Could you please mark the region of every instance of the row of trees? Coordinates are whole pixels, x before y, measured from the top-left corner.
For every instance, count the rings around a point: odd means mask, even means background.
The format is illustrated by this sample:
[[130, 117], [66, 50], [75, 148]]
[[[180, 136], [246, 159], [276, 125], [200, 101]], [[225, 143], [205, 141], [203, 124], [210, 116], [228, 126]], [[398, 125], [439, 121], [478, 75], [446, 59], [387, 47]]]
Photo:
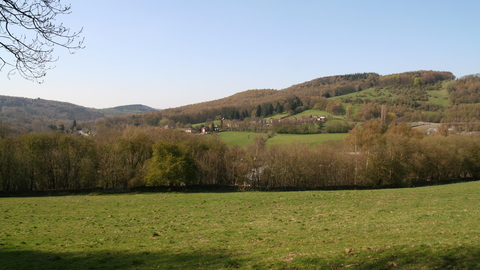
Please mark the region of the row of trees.
[[428, 71], [415, 71], [413, 72], [407, 72], [399, 74], [394, 74], [385, 76], [381, 76], [378, 81], [378, 86], [383, 87], [383, 86], [400, 85], [412, 85], [416, 86], [430, 84], [434, 84], [440, 81], [451, 80], [455, 79], [455, 76], [450, 72]]
[[376, 187], [386, 185], [407, 186], [428, 180], [437, 181], [453, 178], [467, 177], [480, 178], [480, 138], [463, 135], [449, 136], [445, 125], [439, 130], [440, 135], [426, 137], [412, 129], [406, 124], [391, 124], [387, 127], [376, 121], [370, 121], [351, 130], [342, 144], [326, 144], [316, 147], [299, 144], [267, 146], [266, 140], [261, 137], [256, 138], [254, 143], [245, 147], [228, 147], [215, 136], [200, 136], [153, 128], [130, 127], [122, 132], [110, 130], [94, 137], [76, 136], [57, 132], [43, 133], [32, 133], [19, 136], [10, 135], [5, 127], [1, 128], [0, 137], [0, 187], [2, 191], [104, 188], [126, 188], [130, 187], [186, 184], [205, 185], [246, 185], [263, 188], [292, 187], [302, 189], [351, 185]]

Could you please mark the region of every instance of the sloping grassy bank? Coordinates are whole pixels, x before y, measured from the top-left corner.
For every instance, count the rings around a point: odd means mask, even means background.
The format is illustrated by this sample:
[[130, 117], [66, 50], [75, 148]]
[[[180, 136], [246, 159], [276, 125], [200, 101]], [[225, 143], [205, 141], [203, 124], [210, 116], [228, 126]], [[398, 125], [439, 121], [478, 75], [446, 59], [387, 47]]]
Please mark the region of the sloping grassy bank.
[[480, 204], [479, 199], [480, 181], [456, 184], [405, 189], [283, 192], [185, 193], [146, 193], [44, 197], [0, 198], [2, 216], [0, 220], [0, 259], [3, 269], [225, 269], [231, 268], [250, 269], [336, 269], [348, 266], [357, 269], [476, 269], [480, 267], [480, 226]]

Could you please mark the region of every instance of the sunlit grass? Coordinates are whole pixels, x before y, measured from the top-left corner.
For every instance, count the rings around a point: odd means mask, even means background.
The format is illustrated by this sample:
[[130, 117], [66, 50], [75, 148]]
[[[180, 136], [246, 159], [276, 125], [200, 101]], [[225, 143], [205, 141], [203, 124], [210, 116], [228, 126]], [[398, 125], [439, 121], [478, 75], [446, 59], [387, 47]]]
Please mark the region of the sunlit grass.
[[[329, 142], [340, 142], [348, 134], [344, 133], [324, 133], [322, 134], [275, 134], [267, 140], [267, 145], [282, 145], [294, 143], [304, 143], [312, 146], [321, 144]], [[254, 143], [254, 138], [258, 136], [262, 136], [267, 138], [267, 134], [262, 133], [246, 132], [222, 132], [218, 134], [222, 140], [228, 145], [231, 146], [236, 145], [243, 146]]]
[[452, 104], [450, 104], [450, 100], [448, 96], [448, 92], [446, 88], [443, 88], [439, 90], [433, 90], [427, 91], [427, 92], [429, 96], [428, 101], [433, 103], [438, 104], [444, 107], [448, 107]]
[[302, 143], [310, 145], [310, 146], [323, 144], [329, 142], [341, 142], [345, 137], [348, 133], [324, 133], [322, 134], [276, 134], [269, 139], [267, 143], [269, 145], [282, 145], [294, 143]]
[[1, 198], [0, 241], [0, 253], [1, 269], [224, 269], [230, 268], [251, 269], [336, 269], [348, 266], [358, 269], [477, 269], [480, 265], [480, 226], [480, 203], [478, 199], [480, 181], [460, 184], [406, 189], [331, 191], [210, 193], [159, 193], [112, 195], [86, 195], [53, 197]]
[[383, 88], [370, 88], [361, 91], [348, 94], [339, 96], [332, 97], [331, 99], [343, 100], [346, 98], [350, 98], [354, 100], [357, 98], [360, 98], [368, 100], [375, 100], [381, 98], [395, 98], [398, 96], [395, 94], [390, 93], [387, 89]]
[[226, 131], [228, 132], [222, 132], [218, 133], [218, 135], [228, 146], [232, 146], [236, 145], [240, 146], [244, 146], [248, 144], [252, 144], [254, 141], [255, 137], [261, 136], [265, 138], [267, 138], [268, 135], [266, 133], [244, 132]]
[[295, 117], [310, 116], [316, 115], [319, 116], [324, 115], [328, 117], [332, 117], [334, 116], [330, 113], [326, 111], [311, 109], [310, 110], [306, 110], [300, 113], [294, 115]]

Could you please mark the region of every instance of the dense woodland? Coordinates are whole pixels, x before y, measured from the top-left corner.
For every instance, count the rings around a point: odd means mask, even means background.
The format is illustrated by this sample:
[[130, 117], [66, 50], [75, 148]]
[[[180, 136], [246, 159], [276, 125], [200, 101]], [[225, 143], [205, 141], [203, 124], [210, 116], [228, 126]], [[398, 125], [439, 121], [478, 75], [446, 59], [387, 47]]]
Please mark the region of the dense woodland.
[[254, 144], [243, 147], [228, 147], [215, 135], [200, 136], [174, 130], [132, 126], [122, 131], [106, 130], [94, 136], [77, 136], [54, 131], [47, 133], [31, 133], [14, 136], [9, 131], [8, 126], [3, 125], [0, 134], [0, 187], [2, 191], [31, 191], [102, 188], [128, 188], [148, 186], [197, 185], [222, 185], [255, 187], [268, 189], [292, 187], [298, 189], [306, 189], [351, 186], [381, 187], [386, 185], [401, 186], [413, 186], [420, 182], [467, 178], [479, 179], [480, 173], [480, 138], [466, 135], [448, 135], [448, 127], [442, 126], [436, 136], [428, 136], [421, 134], [405, 123], [392, 123], [387, 126], [375, 119], [353, 128], [342, 144], [326, 144], [315, 147], [299, 144], [266, 147], [265, 138], [257, 137]]

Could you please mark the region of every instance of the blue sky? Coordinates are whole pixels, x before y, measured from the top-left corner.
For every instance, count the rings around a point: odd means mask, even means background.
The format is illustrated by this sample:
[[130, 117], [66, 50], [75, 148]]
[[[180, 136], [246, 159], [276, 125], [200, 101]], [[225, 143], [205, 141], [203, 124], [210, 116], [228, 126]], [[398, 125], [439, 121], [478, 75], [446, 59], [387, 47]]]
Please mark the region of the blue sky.
[[160, 109], [174, 107], [222, 98], [245, 90], [266, 88], [281, 89], [320, 77], [363, 72], [376, 72], [382, 75], [418, 70], [450, 71], [457, 77], [480, 72], [480, 1], [409, 1], [344, 1], [307, 1], [260, 0], [252, 1], [203, 0], [191, 1], [184, 0], [166, 1], [160, 0], [124, 1], [61, 0], [72, 5], [72, 13], [58, 19], [74, 30], [83, 27], [86, 48], [73, 55], [59, 48], [54, 52], [59, 58], [55, 69], [49, 71], [42, 84], [27, 81], [17, 74], [8, 79], [6, 70], [0, 71], [0, 95], [47, 99], [69, 102], [87, 107], [102, 108], [131, 104], [142, 104]]

